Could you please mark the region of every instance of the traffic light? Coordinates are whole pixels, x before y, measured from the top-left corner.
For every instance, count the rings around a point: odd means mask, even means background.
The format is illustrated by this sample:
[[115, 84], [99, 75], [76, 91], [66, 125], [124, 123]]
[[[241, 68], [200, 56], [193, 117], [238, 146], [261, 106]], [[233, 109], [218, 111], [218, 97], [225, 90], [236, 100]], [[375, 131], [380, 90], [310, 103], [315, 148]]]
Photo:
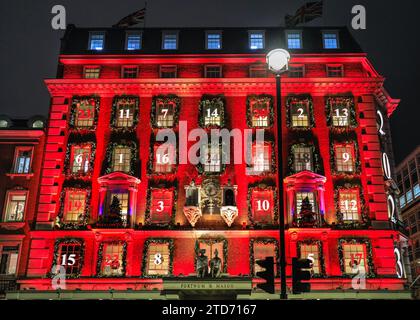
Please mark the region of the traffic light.
[[304, 259], [292, 258], [292, 290], [294, 294], [298, 294], [304, 292], [310, 292], [311, 287], [310, 283], [302, 283], [302, 280], [311, 280], [311, 272], [306, 270], [301, 269], [308, 269], [312, 267], [312, 261], [309, 259]]
[[274, 259], [271, 255], [270, 257], [267, 257], [263, 260], [257, 260], [256, 263], [261, 267], [265, 269], [264, 271], [260, 271], [256, 273], [257, 276], [267, 281], [265, 283], [257, 284], [257, 287], [263, 290], [268, 293], [274, 294], [275, 292], [274, 281]]

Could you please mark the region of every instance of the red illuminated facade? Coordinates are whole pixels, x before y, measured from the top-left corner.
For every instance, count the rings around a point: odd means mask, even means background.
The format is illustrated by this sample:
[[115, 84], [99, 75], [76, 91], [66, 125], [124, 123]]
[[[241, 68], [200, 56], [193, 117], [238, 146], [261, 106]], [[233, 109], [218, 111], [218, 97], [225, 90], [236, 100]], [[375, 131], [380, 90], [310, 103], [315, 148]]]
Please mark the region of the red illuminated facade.
[[[400, 252], [406, 240], [398, 230], [398, 214], [390, 208], [392, 167], [388, 119], [399, 103], [383, 89], [384, 78], [379, 75], [345, 28], [304, 28], [292, 31], [280, 28], [175, 29], [85, 29], [69, 26], [63, 39], [57, 78], [44, 81], [52, 97], [34, 226], [28, 234], [30, 244], [25, 273], [19, 280], [20, 289], [52, 290], [53, 265], [63, 265], [67, 273], [66, 290], [161, 290], [163, 277], [173, 277], [180, 280], [195, 273], [195, 258], [200, 248], [212, 259], [217, 249], [222, 262], [222, 277], [252, 277], [257, 284], [255, 260], [271, 255], [278, 259], [278, 216], [284, 214], [286, 221], [287, 276], [290, 281], [292, 257], [314, 258], [312, 290], [351, 289], [352, 263], [355, 259], [366, 275], [366, 290], [403, 290], [406, 279], [403, 254], [398, 258], [395, 251]], [[248, 145], [251, 163], [224, 164], [220, 161], [227, 152], [233, 156], [233, 143], [227, 151], [222, 144], [208, 145], [199, 156], [207, 159], [202, 165], [181, 164], [183, 144], [160, 148], [156, 136], [163, 130], [173, 131], [177, 137], [186, 137], [195, 128], [237, 129], [244, 135], [246, 130], [264, 129], [264, 144], [261, 149]], [[275, 79], [265, 68], [265, 54], [275, 47], [287, 48], [291, 54], [290, 71], [282, 76], [283, 150], [278, 154], [275, 100]], [[283, 189], [285, 212], [278, 211], [277, 170], [284, 170]], [[283, 157], [284, 168], [278, 168], [278, 155]], [[335, 35], [335, 42], [329, 42], [326, 34]]]

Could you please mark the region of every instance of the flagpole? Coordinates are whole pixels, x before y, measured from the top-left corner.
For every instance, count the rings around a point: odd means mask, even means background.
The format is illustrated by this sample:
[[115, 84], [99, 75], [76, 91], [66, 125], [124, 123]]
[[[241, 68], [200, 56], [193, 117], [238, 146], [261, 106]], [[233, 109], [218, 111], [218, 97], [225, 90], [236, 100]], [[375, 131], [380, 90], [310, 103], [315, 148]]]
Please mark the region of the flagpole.
[[144, 12], [144, 19], [143, 27], [145, 30], [146, 24], [147, 8], [147, 1], [145, 1]]

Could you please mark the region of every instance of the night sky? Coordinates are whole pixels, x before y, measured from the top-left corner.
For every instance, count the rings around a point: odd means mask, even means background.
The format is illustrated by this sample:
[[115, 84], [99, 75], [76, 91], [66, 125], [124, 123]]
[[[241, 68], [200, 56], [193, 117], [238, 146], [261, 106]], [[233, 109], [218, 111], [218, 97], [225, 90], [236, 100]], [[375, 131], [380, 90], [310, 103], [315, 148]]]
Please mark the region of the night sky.
[[[59, 40], [64, 32], [51, 29], [51, 8], [57, 4], [65, 6], [67, 13], [67, 23], [73, 23], [81, 27], [109, 27], [121, 18], [143, 7], [145, 2], [141, 0], [36, 0], [0, 0], [0, 95], [2, 99], [0, 106], [0, 113], [19, 118], [40, 114], [46, 116], [49, 108], [49, 96], [42, 79], [55, 77], [59, 46]], [[413, 0], [324, 0], [324, 17], [309, 25], [351, 26], [351, 8], [357, 4], [365, 5], [367, 12], [367, 30], [351, 31], [368, 55], [375, 68], [387, 79], [385, 85], [392, 97], [402, 99], [400, 106], [391, 118], [395, 157], [397, 162], [403, 159], [419, 142], [420, 107], [417, 102], [420, 90], [418, 77], [419, 65], [419, 46], [418, 23], [419, 1]], [[221, 27], [238, 26], [243, 27], [284, 26], [284, 14], [293, 14], [305, 0], [149, 0], [147, 4], [146, 27]]]

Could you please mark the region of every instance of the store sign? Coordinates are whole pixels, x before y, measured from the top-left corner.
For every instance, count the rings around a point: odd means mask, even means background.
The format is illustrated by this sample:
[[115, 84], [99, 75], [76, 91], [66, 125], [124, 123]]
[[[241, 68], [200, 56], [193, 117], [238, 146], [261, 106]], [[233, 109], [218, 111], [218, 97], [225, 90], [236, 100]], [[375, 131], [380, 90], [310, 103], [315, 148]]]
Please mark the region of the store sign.
[[250, 279], [245, 280], [231, 281], [222, 281], [218, 280], [206, 281], [202, 280], [198, 281], [169, 280], [168, 280], [163, 279], [163, 289], [166, 291], [225, 291], [229, 290], [236, 291], [251, 291], [252, 287], [252, 283]]

